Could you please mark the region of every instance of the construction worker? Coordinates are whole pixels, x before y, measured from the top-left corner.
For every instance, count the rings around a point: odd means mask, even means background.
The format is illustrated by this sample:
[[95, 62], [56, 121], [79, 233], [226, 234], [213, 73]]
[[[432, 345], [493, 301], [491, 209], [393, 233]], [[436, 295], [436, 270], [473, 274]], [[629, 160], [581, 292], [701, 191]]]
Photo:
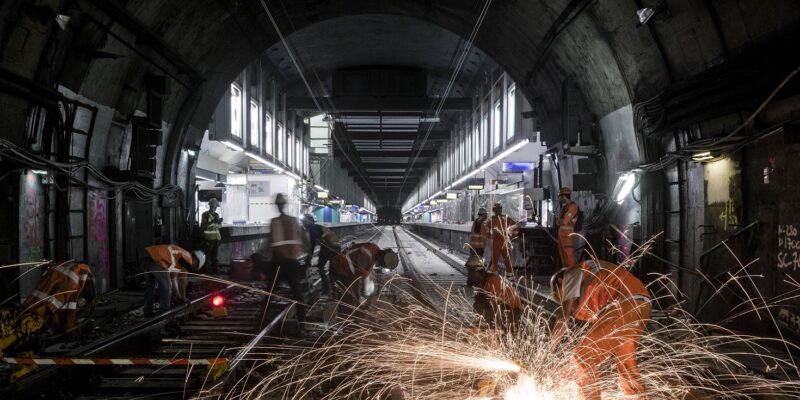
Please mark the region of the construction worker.
[[320, 249], [318, 255], [318, 260], [316, 266], [319, 272], [322, 282], [324, 292], [330, 294], [331, 290], [329, 275], [325, 270], [325, 267], [332, 258], [341, 251], [341, 247], [338, 237], [329, 229], [321, 225], [315, 223], [314, 217], [309, 214], [305, 214], [302, 220], [303, 227], [309, 234], [309, 245], [305, 262], [306, 267], [310, 266], [315, 249], [319, 243]]
[[305, 317], [305, 308], [303, 304], [303, 295], [301, 285], [304, 273], [298, 261], [303, 243], [304, 235], [302, 228], [297, 218], [287, 215], [285, 211], [287, 200], [285, 194], [277, 193], [275, 200], [280, 216], [271, 219], [270, 227], [269, 246], [272, 257], [272, 267], [276, 270], [276, 281], [286, 281], [290, 286], [293, 300], [297, 302], [298, 319], [302, 321]]
[[95, 299], [95, 289], [89, 265], [70, 261], [58, 265], [51, 263], [44, 266], [45, 270], [38, 283], [36, 289], [29, 294], [23, 303], [21, 314], [17, 315], [16, 310], [6, 309], [0, 310], [3, 316], [2, 321], [2, 337], [0, 337], [0, 354], [17, 341], [30, 336], [42, 329], [47, 323], [53, 323], [59, 332], [69, 332], [75, 328], [77, 310]]
[[553, 349], [568, 329], [568, 321], [571, 317], [589, 324], [586, 333], [574, 350], [573, 359], [578, 375], [578, 382], [585, 400], [600, 400], [602, 388], [598, 383], [598, 367], [613, 355], [616, 359], [620, 385], [626, 396], [636, 396], [644, 394], [644, 388], [640, 381], [635, 353], [644, 331], [645, 325], [651, 314], [651, 300], [649, 292], [643, 283], [624, 268], [605, 261], [586, 260], [571, 270], [562, 270], [554, 275], [551, 281], [551, 289], [554, 297], [561, 302], [569, 304], [568, 309], [560, 313], [553, 335]]
[[144, 268], [146, 276], [146, 281], [144, 297], [144, 314], [146, 318], [154, 315], [153, 306], [154, 298], [157, 286], [159, 297], [159, 312], [164, 312], [170, 309], [173, 293], [180, 304], [188, 302], [186, 295], [186, 286], [188, 271], [196, 271], [203, 267], [206, 259], [205, 254], [199, 250], [190, 252], [179, 246], [172, 244], [164, 244], [145, 247]]
[[480, 207], [477, 213], [478, 217], [474, 221], [470, 231], [469, 242], [470, 252], [481, 257], [484, 255], [485, 240], [487, 233], [485, 230], [485, 223], [487, 219], [487, 213], [486, 208]]
[[484, 223], [486, 235], [491, 238], [491, 270], [496, 273], [498, 270], [498, 263], [501, 257], [504, 263], [506, 276], [513, 276], [513, 265], [511, 261], [511, 255], [513, 247], [511, 242], [517, 235], [517, 228], [516, 221], [502, 213], [503, 209], [501, 203], [494, 203], [492, 210], [494, 215]]
[[[399, 262], [399, 256], [392, 249], [382, 249], [374, 243], [356, 243], [334, 256], [331, 262], [331, 277], [348, 291], [355, 290], [356, 292], [355, 298], [358, 299], [357, 288], [353, 286], [359, 278], [364, 282], [369, 278], [375, 266], [392, 270], [398, 266]], [[364, 293], [366, 296], [370, 293]]]
[[205, 252], [209, 263], [209, 274], [216, 274], [218, 265], [218, 251], [221, 239], [221, 236], [219, 228], [222, 222], [222, 218], [216, 213], [219, 203], [216, 198], [211, 198], [208, 203], [210, 209], [201, 215], [201, 228], [203, 232]]
[[465, 265], [468, 270], [468, 285], [477, 288], [473, 309], [480, 315], [492, 326], [499, 325], [505, 328], [511, 327], [518, 321], [523, 310], [523, 305], [516, 289], [498, 274], [486, 271], [483, 265], [483, 261], [478, 255], [471, 255]]
[[575, 239], [572, 235], [574, 232], [579, 213], [579, 208], [577, 204], [571, 200], [572, 189], [568, 187], [562, 187], [559, 192], [559, 202], [561, 205], [561, 209], [558, 220], [558, 233], [559, 251], [563, 269], [573, 267], [576, 262], [574, 247]]

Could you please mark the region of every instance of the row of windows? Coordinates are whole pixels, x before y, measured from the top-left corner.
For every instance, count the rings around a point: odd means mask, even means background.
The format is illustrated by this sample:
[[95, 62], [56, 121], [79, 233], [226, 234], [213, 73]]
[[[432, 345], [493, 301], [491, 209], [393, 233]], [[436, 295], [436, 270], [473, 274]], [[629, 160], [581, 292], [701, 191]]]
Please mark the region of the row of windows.
[[[487, 159], [493, 154], [504, 144], [514, 139], [516, 135], [516, 88], [512, 83], [505, 92], [505, 96], [496, 99], [490, 113], [488, 105], [489, 98], [483, 103], [483, 110], [479, 107], [461, 126], [457, 128], [448, 150], [447, 156], [441, 164], [440, 175], [445, 184], [457, 179], [472, 167]], [[489, 130], [491, 120], [491, 132]]]
[[[249, 139], [252, 148], [262, 149], [261, 140], [264, 140], [264, 152], [273, 156], [278, 161], [306, 175], [309, 173], [309, 149], [299, 136], [295, 136], [291, 129], [285, 130], [283, 124], [279, 122], [273, 125], [272, 117], [268, 111], [262, 110], [257, 101], [251, 100], [250, 105], [250, 119], [249, 124], [250, 132], [259, 132], [259, 116], [263, 117], [263, 135], [251, 135]], [[242, 140], [243, 132], [242, 91], [237, 85], [231, 84], [231, 134]], [[273, 135], [273, 126], [276, 126], [277, 135]]]
[[504, 145], [510, 142], [517, 136], [518, 130], [516, 115], [518, 111], [515, 84], [507, 79], [500, 79], [481, 102], [478, 108], [464, 118], [461, 123], [454, 131], [450, 141], [446, 148], [446, 153], [439, 161], [439, 168], [428, 174], [418, 188], [418, 195], [408, 200], [404, 208], [410, 207], [447, 186], [491, 158], [495, 154], [499, 152]]

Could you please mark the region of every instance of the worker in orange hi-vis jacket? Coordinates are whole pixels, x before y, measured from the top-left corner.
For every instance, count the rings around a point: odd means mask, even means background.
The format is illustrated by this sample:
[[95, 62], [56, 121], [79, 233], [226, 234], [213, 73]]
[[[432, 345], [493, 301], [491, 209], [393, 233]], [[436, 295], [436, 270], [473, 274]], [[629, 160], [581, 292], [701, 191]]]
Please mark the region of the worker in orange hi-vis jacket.
[[506, 276], [513, 276], [513, 265], [511, 261], [511, 254], [513, 247], [511, 242], [518, 234], [517, 222], [513, 219], [502, 213], [503, 209], [501, 203], [494, 203], [492, 210], [494, 215], [485, 222], [485, 230], [486, 234], [491, 240], [491, 272], [497, 272], [499, 260], [502, 259], [504, 263]]
[[373, 267], [377, 266], [382, 268], [395, 269], [399, 263], [399, 256], [392, 249], [382, 249], [376, 244], [367, 242], [354, 244], [335, 255], [331, 261], [331, 266], [330, 270], [332, 279], [343, 287], [352, 289], [353, 284], [359, 279], [366, 281], [372, 273]]
[[60, 332], [69, 332], [75, 328], [77, 310], [82, 306], [95, 299], [95, 290], [89, 265], [70, 261], [57, 265], [52, 263], [47, 266], [36, 287], [26, 298], [20, 315], [16, 317], [14, 327], [0, 338], [0, 354], [19, 339], [32, 335], [49, 323], [53, 323]]
[[189, 270], [197, 271], [205, 264], [205, 253], [199, 250], [189, 251], [179, 246], [172, 244], [163, 244], [146, 247], [145, 251], [147, 256], [144, 260], [144, 269], [146, 273], [146, 283], [144, 297], [144, 316], [153, 316], [153, 302], [155, 295], [156, 287], [158, 287], [159, 299], [159, 312], [165, 312], [170, 308], [173, 293], [179, 302], [187, 302], [186, 293], [186, 281]]
[[608, 262], [588, 260], [571, 269], [563, 269], [554, 275], [550, 283], [553, 296], [563, 304], [569, 304], [559, 315], [553, 335], [553, 350], [568, 328], [568, 319], [572, 318], [589, 323], [586, 333], [574, 350], [573, 361], [578, 373], [578, 382], [585, 400], [600, 400], [602, 388], [598, 383], [598, 367], [612, 356], [616, 359], [620, 385], [626, 396], [644, 395], [645, 389], [641, 382], [636, 357], [636, 350], [644, 332], [646, 322], [651, 316], [651, 296], [643, 283], [624, 268]]
[[470, 230], [469, 241], [470, 253], [483, 258], [486, 238], [488, 235], [486, 231], [485, 223], [487, 219], [487, 213], [486, 208], [480, 207], [477, 213], [477, 217], [474, 221]]
[[471, 255], [465, 265], [468, 271], [468, 285], [476, 287], [473, 309], [491, 326], [499, 326], [504, 329], [514, 326], [522, 314], [523, 306], [517, 290], [511, 283], [497, 274], [486, 271], [479, 256]]
[[560, 257], [562, 262], [562, 268], [569, 268], [574, 266], [576, 262], [574, 250], [574, 239], [575, 225], [577, 221], [579, 213], [579, 207], [571, 198], [572, 190], [568, 187], [562, 187], [559, 192], [559, 201], [562, 207], [559, 215], [558, 224], [558, 241]]

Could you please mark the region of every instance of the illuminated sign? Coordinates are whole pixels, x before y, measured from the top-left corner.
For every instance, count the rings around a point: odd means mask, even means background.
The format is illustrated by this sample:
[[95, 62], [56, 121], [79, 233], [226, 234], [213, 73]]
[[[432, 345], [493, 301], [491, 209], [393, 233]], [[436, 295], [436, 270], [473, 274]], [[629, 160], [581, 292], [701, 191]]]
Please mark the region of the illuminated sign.
[[458, 194], [456, 193], [447, 193], [446, 195], [446, 199], [449, 200], [454, 200], [458, 198]]
[[317, 198], [320, 199], [328, 199], [329, 197], [329, 193], [327, 192], [317, 192]]
[[530, 171], [535, 168], [535, 162], [503, 162], [503, 169], [502, 167], [503, 172], [521, 172]]

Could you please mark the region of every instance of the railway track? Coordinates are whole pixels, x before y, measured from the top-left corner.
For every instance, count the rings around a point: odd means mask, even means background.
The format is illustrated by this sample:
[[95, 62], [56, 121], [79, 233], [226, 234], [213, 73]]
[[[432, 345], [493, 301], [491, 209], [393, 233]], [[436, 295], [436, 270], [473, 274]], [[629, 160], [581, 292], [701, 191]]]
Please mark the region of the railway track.
[[[196, 298], [188, 304], [170, 310], [122, 331], [65, 354], [42, 354], [33, 359], [18, 357], [14, 360], [6, 359], [6, 363], [37, 364], [40, 368], [19, 381], [0, 389], [0, 398], [19, 399], [63, 398], [84, 399], [134, 398], [141, 399], [218, 398], [235, 383], [236, 379], [253, 364], [248, 354], [264, 339], [273, 335], [296, 336], [299, 329], [288, 299], [290, 293], [285, 288], [276, 290], [277, 296], [269, 296], [265, 291], [270, 289], [264, 284], [230, 284]], [[304, 283], [310, 290], [306, 302], [311, 305], [319, 295], [320, 279], [312, 272]], [[227, 316], [215, 319], [210, 299], [215, 295], [224, 296]], [[382, 232], [378, 230], [342, 238], [342, 242], [375, 240]]]

